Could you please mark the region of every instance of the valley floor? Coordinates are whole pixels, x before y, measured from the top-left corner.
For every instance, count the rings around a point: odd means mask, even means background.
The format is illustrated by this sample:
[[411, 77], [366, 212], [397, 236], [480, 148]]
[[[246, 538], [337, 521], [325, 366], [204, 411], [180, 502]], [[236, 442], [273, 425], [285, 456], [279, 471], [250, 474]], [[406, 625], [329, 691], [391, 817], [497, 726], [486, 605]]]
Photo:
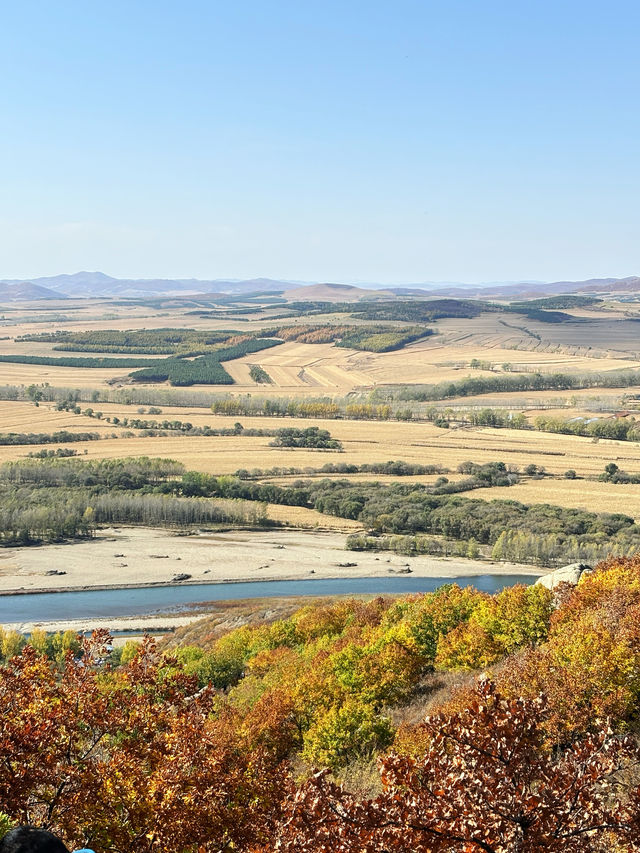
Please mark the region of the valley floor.
[[[410, 565], [412, 575], [420, 577], [446, 577], [486, 575], [540, 574], [539, 568], [522, 564], [426, 556], [407, 557], [386, 553], [344, 551], [346, 537], [344, 533], [296, 530], [242, 530], [181, 536], [162, 530], [137, 527], [101, 529], [94, 539], [70, 544], [0, 549], [0, 594], [140, 586], [179, 583], [175, 579], [178, 574], [190, 574], [189, 583], [208, 583], [238, 581], [302, 580], [309, 578], [336, 578], [375, 577], [399, 574]], [[55, 570], [62, 574], [46, 574]]]

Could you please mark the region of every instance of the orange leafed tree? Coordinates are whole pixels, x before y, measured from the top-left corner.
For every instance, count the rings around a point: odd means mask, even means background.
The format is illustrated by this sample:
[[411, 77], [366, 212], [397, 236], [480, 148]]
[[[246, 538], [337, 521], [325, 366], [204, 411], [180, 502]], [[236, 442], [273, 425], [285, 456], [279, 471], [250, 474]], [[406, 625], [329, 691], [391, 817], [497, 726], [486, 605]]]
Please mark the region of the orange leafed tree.
[[271, 838], [284, 791], [278, 751], [272, 747], [266, 719], [261, 720], [261, 728], [243, 732], [234, 711], [223, 706], [214, 713], [217, 696], [211, 688], [198, 691], [195, 678], [183, 675], [172, 661], [158, 655], [152, 642], [147, 640], [131, 664], [114, 672], [103, 667], [105, 636], [96, 636], [86, 644], [80, 662], [69, 655], [62, 673], [29, 646], [0, 671], [0, 808], [15, 820], [49, 827], [75, 846], [89, 844], [97, 850], [118, 853], [212, 853], [231, 845], [247, 850]]
[[424, 724], [429, 744], [422, 758], [390, 755], [380, 763], [384, 792], [373, 800], [357, 800], [331, 781], [325, 770], [291, 793], [276, 848], [281, 853], [484, 853], [586, 853], [640, 850], [638, 815], [638, 791], [632, 791], [624, 804], [615, 787], [622, 771], [639, 759], [638, 749], [630, 739], [613, 737], [607, 732], [587, 737], [556, 757], [545, 748], [541, 722], [547, 712], [544, 700], [505, 700], [488, 680], [481, 683], [470, 706], [459, 714], [430, 716]]

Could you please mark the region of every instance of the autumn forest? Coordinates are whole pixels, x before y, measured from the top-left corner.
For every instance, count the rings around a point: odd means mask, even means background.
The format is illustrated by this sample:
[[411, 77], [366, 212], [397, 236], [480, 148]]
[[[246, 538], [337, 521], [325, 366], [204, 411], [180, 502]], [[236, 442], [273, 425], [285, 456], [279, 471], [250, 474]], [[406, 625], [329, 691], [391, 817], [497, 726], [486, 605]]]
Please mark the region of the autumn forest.
[[5, 822], [36, 822], [50, 826], [70, 843], [121, 853], [162, 850], [171, 853], [213, 853], [217, 851], [423, 851], [427, 853], [486, 853], [637, 850], [639, 834], [640, 756], [635, 737], [639, 694], [640, 558], [603, 562], [576, 587], [514, 586], [492, 596], [449, 584], [432, 594], [367, 600], [345, 599], [305, 604], [286, 618], [221, 634], [201, 623], [198, 635], [157, 645], [149, 639], [114, 649], [104, 631], [80, 642], [73, 633], [52, 636], [36, 630], [29, 640], [6, 630], [2, 637], [3, 666], [0, 670], [0, 790]]

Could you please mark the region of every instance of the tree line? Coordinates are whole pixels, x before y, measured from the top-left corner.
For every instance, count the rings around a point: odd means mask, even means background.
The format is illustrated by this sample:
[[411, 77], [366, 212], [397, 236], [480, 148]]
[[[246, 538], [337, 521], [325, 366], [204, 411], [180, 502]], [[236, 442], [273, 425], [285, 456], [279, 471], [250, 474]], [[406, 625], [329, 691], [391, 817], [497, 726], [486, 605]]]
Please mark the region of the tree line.
[[[470, 377], [455, 383], [441, 383], [436, 386], [389, 386], [384, 389], [378, 388], [363, 400], [327, 396], [297, 400], [285, 397], [262, 397], [255, 395], [208, 394], [183, 388], [130, 386], [115, 388], [68, 388], [51, 386], [47, 383], [36, 385], [0, 385], [0, 400], [17, 401], [32, 400], [58, 403], [66, 401], [131, 405], [209, 408], [215, 414], [227, 415], [313, 417], [332, 419], [349, 418], [367, 420], [407, 420], [424, 418], [446, 423], [449, 416], [435, 407], [410, 406], [411, 402], [436, 402], [459, 396], [469, 396], [495, 391], [561, 390], [597, 388], [621, 388], [640, 384], [640, 371], [615, 371], [607, 374], [555, 375], [536, 374], [514, 375], [504, 374], [492, 377]], [[509, 419], [511, 425], [518, 425], [520, 415], [501, 412], [497, 417], [498, 421]], [[394, 400], [403, 403], [398, 409], [393, 407]]]
[[537, 430], [554, 433], [629, 441], [640, 441], [640, 427], [633, 417], [618, 418], [576, 417], [567, 419], [542, 415], [535, 418], [534, 425]]
[[119, 358], [100, 357], [44, 356], [16, 354], [0, 355], [0, 363], [10, 363], [78, 368], [128, 368], [143, 367], [155, 362], [153, 360], [133, 357]]
[[59, 351], [78, 351], [141, 354], [167, 354], [186, 353], [205, 348], [211, 348], [240, 333], [233, 330], [202, 331], [191, 329], [165, 329], [112, 330], [94, 330], [74, 332], [61, 330], [51, 333], [28, 334], [16, 338], [20, 342], [49, 342], [54, 344], [53, 349]]
[[275, 466], [269, 469], [239, 469], [234, 475], [240, 479], [261, 479], [271, 477], [294, 476], [309, 476], [317, 474], [350, 474], [367, 473], [402, 477], [450, 473], [449, 469], [437, 464], [426, 465], [418, 463], [412, 463], [400, 460], [386, 462], [357, 464], [342, 462], [330, 462], [316, 468], [308, 466], [303, 468], [298, 468], [294, 466]]
[[0, 445], [35, 445], [56, 443], [54, 444], [86, 441], [94, 441], [100, 439], [100, 434], [93, 432], [71, 432], [67, 430], [61, 430], [51, 433], [0, 433]]
[[41, 544], [90, 537], [99, 524], [137, 524], [153, 527], [188, 527], [223, 523], [239, 526], [253, 525], [265, 526], [267, 522], [265, 505], [259, 503], [224, 499], [202, 500], [161, 494], [120, 491], [98, 492], [94, 489], [26, 486], [18, 487], [0, 483], [0, 544], [8, 546]]
[[619, 370], [607, 372], [592, 372], [581, 374], [565, 374], [561, 373], [547, 374], [538, 373], [530, 374], [500, 374], [489, 377], [470, 376], [461, 380], [444, 382], [433, 385], [404, 385], [389, 389], [388, 393], [401, 400], [430, 401], [437, 401], [456, 397], [475, 396], [487, 393], [580, 390], [597, 387], [608, 388], [623, 388], [640, 384], [640, 370]]

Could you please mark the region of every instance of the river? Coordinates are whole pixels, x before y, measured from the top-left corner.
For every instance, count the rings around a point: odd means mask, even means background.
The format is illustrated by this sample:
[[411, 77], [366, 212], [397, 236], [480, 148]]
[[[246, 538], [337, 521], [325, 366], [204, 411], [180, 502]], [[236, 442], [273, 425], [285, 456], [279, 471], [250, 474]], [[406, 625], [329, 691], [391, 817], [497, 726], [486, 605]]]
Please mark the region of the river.
[[405, 575], [390, 577], [333, 578], [306, 580], [264, 581], [236, 583], [189, 584], [148, 588], [88, 590], [70, 592], [42, 593], [0, 597], [0, 623], [36, 622], [104, 617], [119, 617], [158, 613], [178, 613], [193, 605], [217, 601], [252, 598], [298, 596], [321, 596], [341, 594], [381, 594], [430, 592], [447, 583], [456, 583], [462, 586], [474, 586], [480, 590], [491, 593], [515, 584], [529, 585], [537, 579], [531, 575], [489, 575], [450, 577], [414, 577]]

